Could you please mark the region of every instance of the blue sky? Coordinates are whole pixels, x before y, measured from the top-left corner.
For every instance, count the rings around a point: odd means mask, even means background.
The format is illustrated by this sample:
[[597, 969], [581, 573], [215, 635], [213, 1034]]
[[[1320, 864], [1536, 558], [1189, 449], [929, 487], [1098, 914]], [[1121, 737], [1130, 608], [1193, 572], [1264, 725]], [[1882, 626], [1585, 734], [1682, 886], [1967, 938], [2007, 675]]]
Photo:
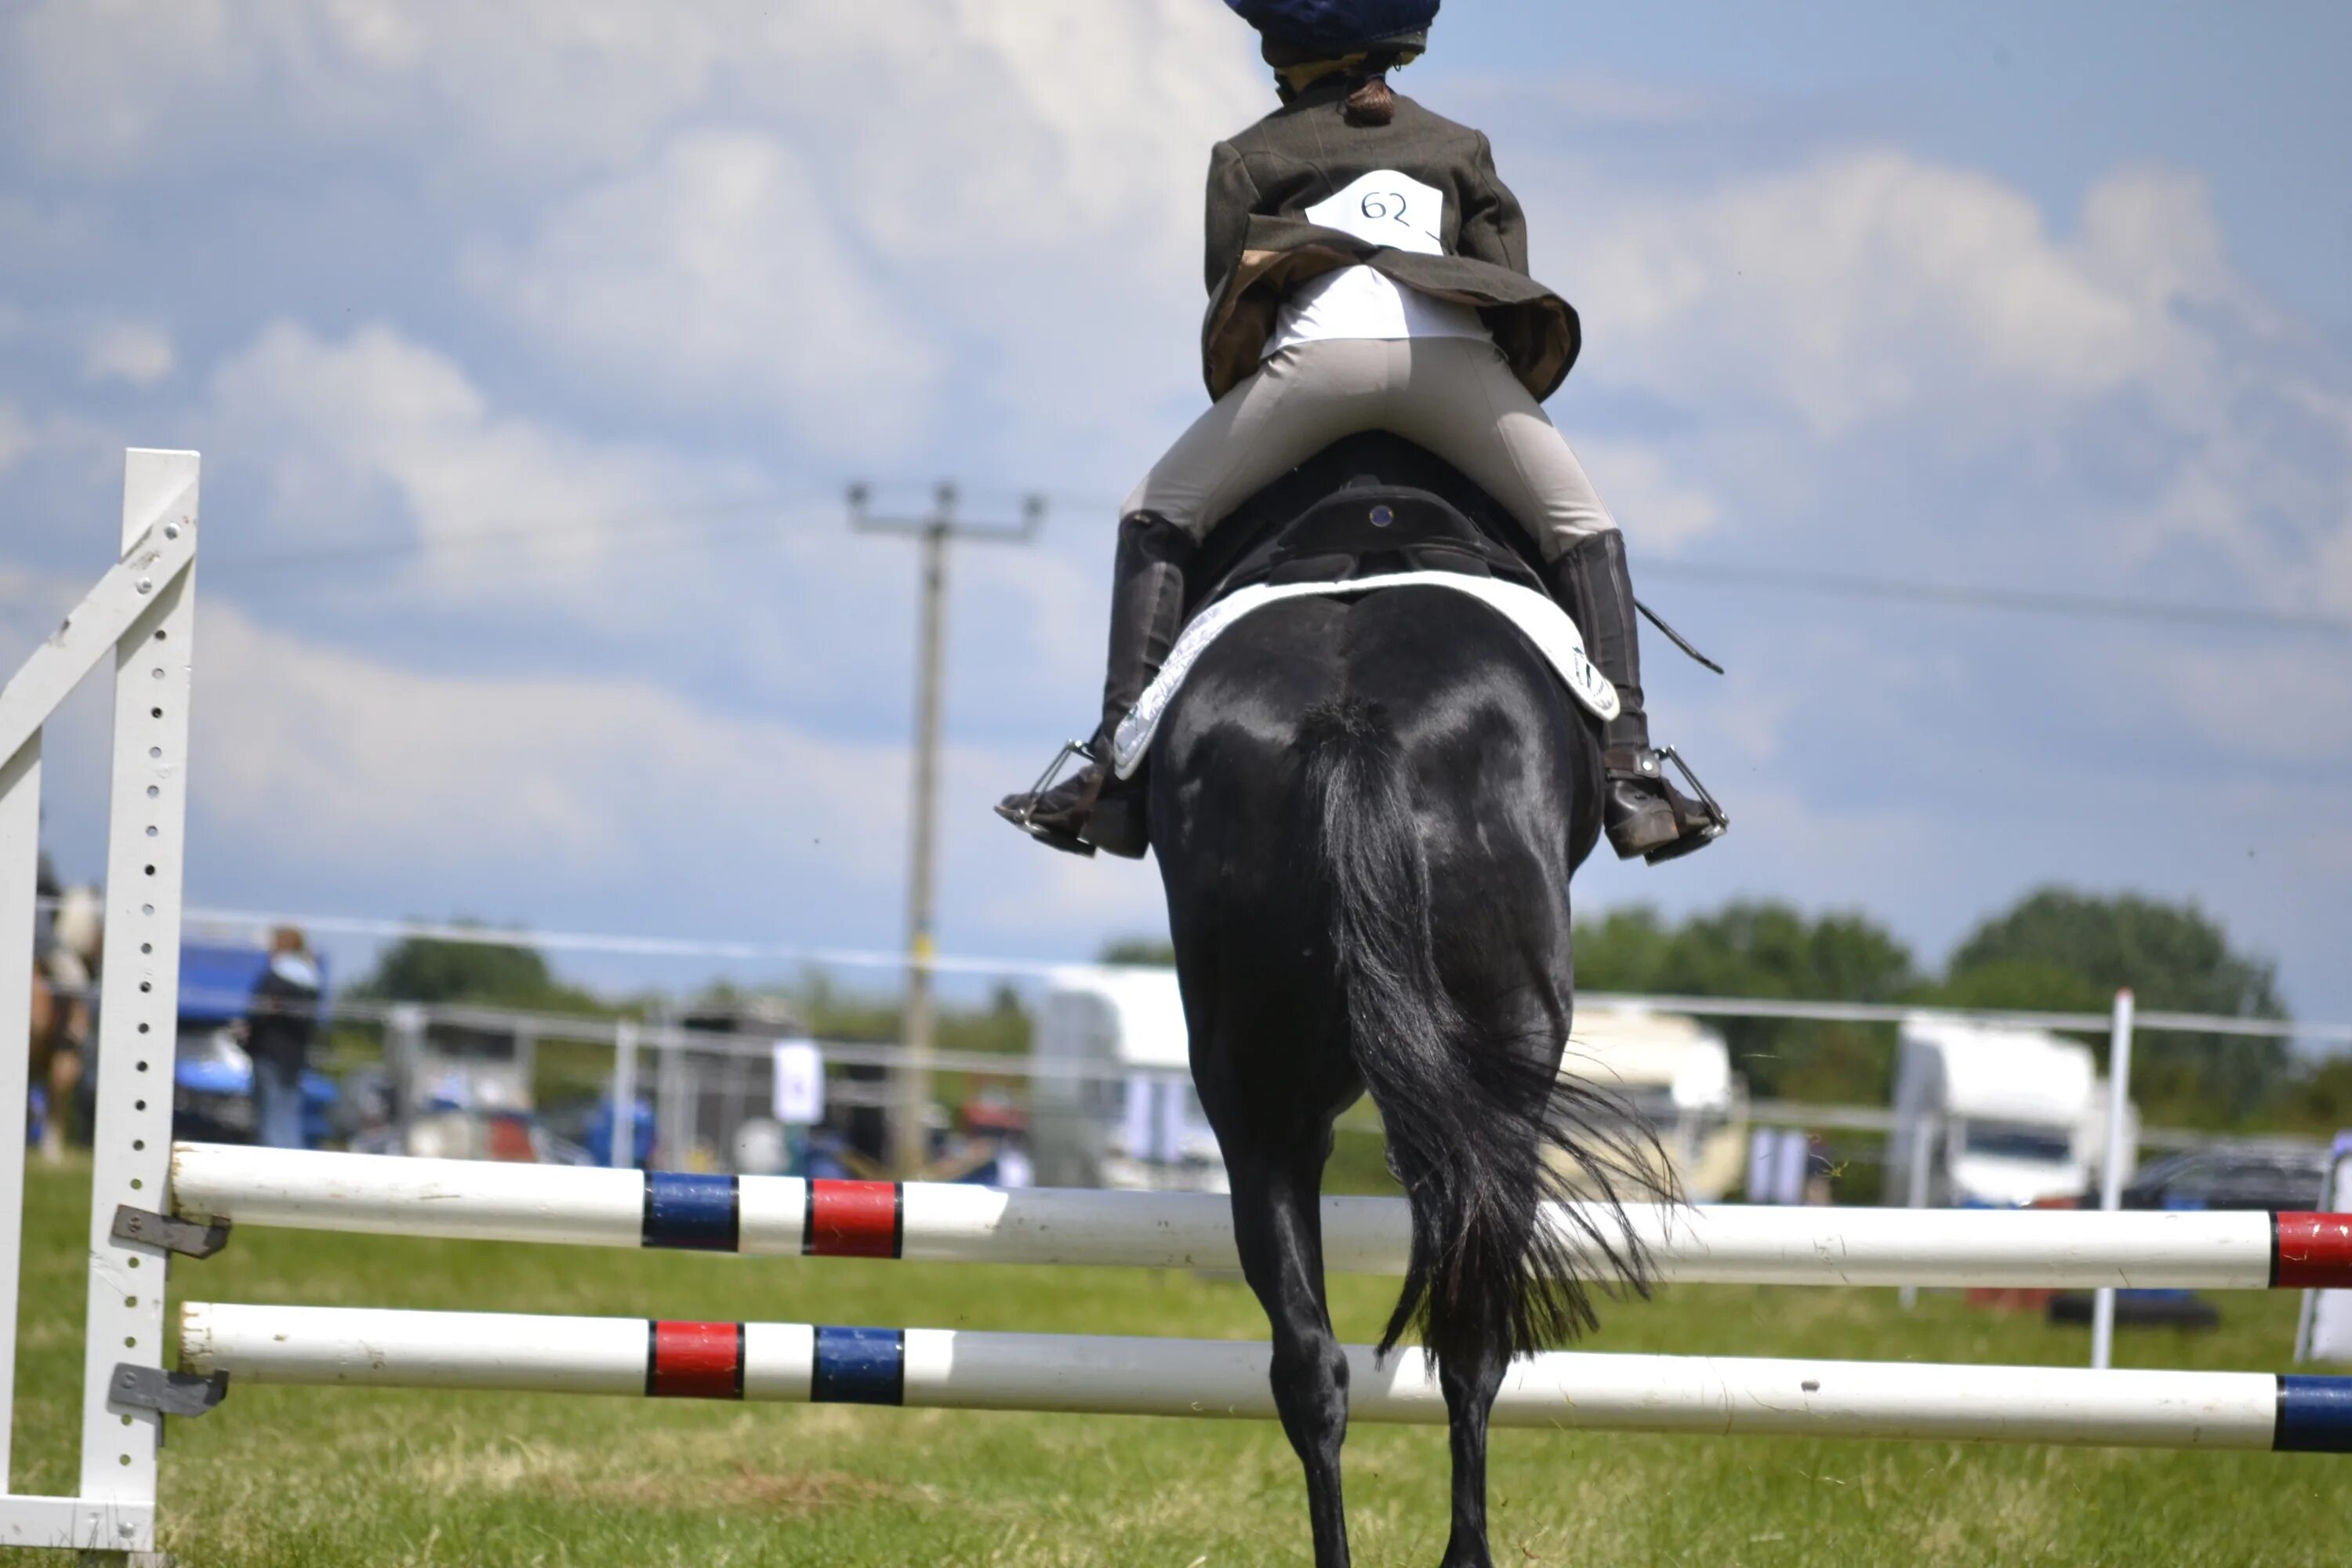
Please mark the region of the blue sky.
[[[1155, 871], [1047, 856], [986, 812], [1089, 718], [1114, 500], [1198, 406], [1199, 185], [1209, 145], [1267, 101], [1249, 36], [1214, 0], [452, 7], [225, 4], [158, 9], [58, 0], [0, 16], [0, 655], [11, 665], [103, 563], [123, 445], [195, 446], [207, 454], [191, 896], [205, 903], [879, 947], [898, 934], [914, 604], [908, 547], [848, 534], [840, 491], [865, 477], [898, 510], [953, 477], [977, 515], [1009, 516], [1032, 489], [1055, 502], [1038, 546], [955, 559], [941, 942], [950, 951], [1067, 957], [1160, 924]], [[1536, 270], [1583, 310], [1587, 354], [1550, 408], [1612, 503], [1664, 612], [1733, 668], [1725, 680], [1654, 655], [1654, 712], [1732, 806], [1734, 837], [1668, 870], [1592, 863], [1575, 889], [1584, 908], [1649, 900], [1677, 912], [1752, 894], [1879, 915], [1932, 963], [1980, 916], [2045, 880], [2197, 900], [2280, 969], [2300, 1012], [2352, 1017], [2352, 638], [1916, 607], [1677, 579], [1674, 563], [1767, 566], [2352, 616], [2352, 112], [2336, 79], [2352, 22], [2322, 5], [1476, 5], [1455, 0], [1405, 89], [1488, 131], [1530, 214]], [[68, 874], [95, 873], [100, 830], [89, 795], [59, 784], [52, 833]], [[97, 783], [95, 692], [63, 727], [58, 775]]]

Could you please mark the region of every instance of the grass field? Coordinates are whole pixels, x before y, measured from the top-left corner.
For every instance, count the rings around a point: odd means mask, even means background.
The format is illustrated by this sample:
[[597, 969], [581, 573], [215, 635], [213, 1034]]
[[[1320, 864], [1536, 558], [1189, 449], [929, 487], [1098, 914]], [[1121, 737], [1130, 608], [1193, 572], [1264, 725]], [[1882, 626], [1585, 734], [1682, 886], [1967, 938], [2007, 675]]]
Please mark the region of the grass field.
[[[242, 1388], [204, 1419], [173, 1423], [163, 1462], [164, 1543], [185, 1565], [656, 1564], [1165, 1564], [1171, 1568], [1308, 1562], [1299, 1474], [1277, 1427], [1258, 1424], [522, 1396]], [[1495, 1540], [1502, 1563], [2342, 1563], [2352, 1514], [2352, 1462], [2344, 1458], [1502, 1432], [1494, 1440]], [[1171, 1272], [991, 1268], [595, 1251], [241, 1230], [220, 1258], [176, 1267], [173, 1298], [203, 1300], [1257, 1338], [1263, 1320], [1241, 1285]], [[1593, 1348], [2064, 1364], [2084, 1360], [2084, 1336], [1930, 1294], [1905, 1315], [1889, 1291], [1685, 1288], [1614, 1310]], [[69, 1485], [77, 1428], [87, 1168], [32, 1173], [16, 1487], [36, 1492]], [[1348, 1482], [1358, 1561], [1369, 1564], [1433, 1563], [1444, 1540], [1445, 1452], [1440, 1430], [1360, 1427], [1348, 1443]], [[2281, 1370], [2291, 1349], [2294, 1298], [2233, 1294], [2218, 1333], [2125, 1335], [2118, 1355], [2128, 1365]], [[1391, 1296], [1389, 1281], [1339, 1279], [1333, 1306], [1346, 1338], [1371, 1338]]]

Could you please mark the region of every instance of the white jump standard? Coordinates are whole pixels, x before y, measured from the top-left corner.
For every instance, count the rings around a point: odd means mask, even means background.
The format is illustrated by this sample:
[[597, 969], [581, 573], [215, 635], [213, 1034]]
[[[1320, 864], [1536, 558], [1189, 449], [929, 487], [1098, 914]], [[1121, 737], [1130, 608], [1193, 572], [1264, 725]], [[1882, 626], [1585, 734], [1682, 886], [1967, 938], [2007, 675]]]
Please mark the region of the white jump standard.
[[[199, 467], [195, 452], [127, 452], [117, 561], [0, 691], [0, 1546], [60, 1546], [137, 1553], [152, 1552], [162, 1415], [188, 1397], [163, 1370], [165, 1248], [120, 1234], [111, 1222], [119, 1206], [162, 1206], [171, 1133], [193, 645]], [[13, 1418], [28, 1067], [26, 1043], [44, 728], [77, 683], [110, 657], [113, 671], [112, 751], [97, 1066], [79, 1476], [73, 1497], [21, 1496], [10, 1486], [6, 1436]]]
[[[192, 1370], [261, 1384], [621, 1394], [980, 1410], [1273, 1418], [1266, 1345], [1233, 1342], [189, 1303], [182, 1310], [182, 1354]], [[1492, 1412], [1496, 1426], [1550, 1429], [2333, 1452], [2352, 1451], [2352, 1378], [1553, 1352], [1514, 1363]], [[1406, 1348], [1379, 1366], [1367, 1347], [1349, 1347], [1350, 1420], [1444, 1425], [1445, 1403], [1422, 1352]]]
[[[1021, 1189], [566, 1168], [181, 1143], [172, 1152], [172, 1204], [179, 1217], [267, 1226], [586, 1246], [667, 1247], [759, 1255], [902, 1258], [925, 1261], [1234, 1269], [1229, 1205], [1218, 1194]], [[2106, 1287], [2212, 1289], [2352, 1287], [2352, 1215], [2247, 1212], [1921, 1210], [1728, 1205], [1681, 1209], [1642, 1205], [1627, 1211], [1662, 1279], [1689, 1282], [2083, 1289]], [[1402, 1275], [1410, 1242], [1406, 1207], [1397, 1198], [1326, 1197], [1321, 1229], [1328, 1269], [1351, 1273]], [[1554, 1221], [1572, 1247], [1585, 1246], [1581, 1230], [1564, 1215]]]

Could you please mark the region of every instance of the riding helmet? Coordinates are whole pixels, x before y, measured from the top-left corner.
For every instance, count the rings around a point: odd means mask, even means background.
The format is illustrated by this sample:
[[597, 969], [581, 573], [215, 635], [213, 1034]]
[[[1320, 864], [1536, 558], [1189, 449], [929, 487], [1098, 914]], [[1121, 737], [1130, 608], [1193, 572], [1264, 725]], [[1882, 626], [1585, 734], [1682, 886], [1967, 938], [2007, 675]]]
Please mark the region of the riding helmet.
[[1425, 49], [1427, 28], [1440, 9], [1441, 0], [1226, 0], [1230, 7], [1262, 34], [1264, 57], [1276, 67], [1337, 58], [1374, 49], [1392, 50], [1407, 59]]

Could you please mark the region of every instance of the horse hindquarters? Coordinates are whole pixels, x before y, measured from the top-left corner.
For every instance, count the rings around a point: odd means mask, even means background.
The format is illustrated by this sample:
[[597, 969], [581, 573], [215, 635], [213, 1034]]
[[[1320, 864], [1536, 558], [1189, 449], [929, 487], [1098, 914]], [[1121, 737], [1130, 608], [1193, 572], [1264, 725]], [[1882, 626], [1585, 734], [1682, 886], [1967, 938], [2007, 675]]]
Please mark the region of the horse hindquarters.
[[[1436, 1357], [1473, 1362], [1497, 1346], [1505, 1356], [1561, 1339], [1590, 1321], [1590, 1308], [1572, 1260], [1541, 1218], [1541, 1204], [1561, 1183], [1544, 1155], [1561, 1139], [1553, 1112], [1558, 1041], [1516, 1029], [1504, 1038], [1466, 1012], [1449, 991], [1440, 966], [1429, 865], [1410, 792], [1407, 763], [1387, 714], [1379, 703], [1343, 699], [1311, 710], [1300, 727], [1307, 799], [1327, 899], [1351, 1053], [1384, 1121], [1391, 1163], [1407, 1190], [1413, 1231], [1408, 1273], [1380, 1346], [1384, 1353], [1412, 1327]], [[1549, 990], [1549, 977], [1528, 975], [1519, 989]]]
[[[1511, 1356], [1567, 1337], [1591, 1321], [1591, 1309], [1569, 1247], [1543, 1218], [1544, 1201], [1565, 1196], [1563, 1169], [1591, 1167], [1591, 1121], [1577, 1090], [1560, 1082], [1557, 1068], [1570, 1002], [1564, 936], [1552, 924], [1567, 917], [1540, 845], [1514, 842], [1501, 822], [1480, 838], [1505, 840], [1478, 873], [1450, 866], [1444, 952], [1424, 826], [1414, 808], [1405, 751], [1381, 704], [1347, 699], [1310, 709], [1300, 729], [1309, 831], [1322, 876], [1351, 1054], [1384, 1121], [1391, 1164], [1406, 1190], [1412, 1224], [1408, 1273], [1380, 1346], [1384, 1354], [1417, 1322], [1448, 1406], [1454, 1482], [1446, 1568], [1490, 1564], [1486, 1517], [1487, 1417]], [[1448, 988], [1446, 972], [1473, 979], [1483, 1002], [1475, 1016]], [[1638, 1261], [1598, 1237], [1611, 1258]], [[1450, 765], [1435, 771], [1463, 778], [1478, 773]], [[1557, 970], [1534, 955], [1557, 952]]]
[[1560, 1335], [1585, 1312], [1573, 1258], [1539, 1211], [1588, 1144], [1555, 1076], [1571, 1003], [1564, 880], [1597, 835], [1598, 752], [1533, 650], [1482, 605], [1439, 589], [1395, 589], [1347, 605], [1310, 597], [1256, 612], [1211, 649], [1163, 722], [1152, 789], [1153, 827], [1183, 986], [1195, 1079], [1230, 1171], [1239, 1253], [1273, 1329], [1275, 1399], [1306, 1468], [1319, 1568], [1347, 1561], [1338, 1458], [1345, 1426], [1345, 1375], [1324, 1306], [1317, 1192], [1333, 1119], [1367, 1087], [1380, 1108], [1412, 1213], [1411, 1268], [1382, 1347], [1418, 1321], [1449, 1409], [1454, 1475], [1449, 1566], [1485, 1564], [1485, 1445], [1488, 1413], [1512, 1352]]

